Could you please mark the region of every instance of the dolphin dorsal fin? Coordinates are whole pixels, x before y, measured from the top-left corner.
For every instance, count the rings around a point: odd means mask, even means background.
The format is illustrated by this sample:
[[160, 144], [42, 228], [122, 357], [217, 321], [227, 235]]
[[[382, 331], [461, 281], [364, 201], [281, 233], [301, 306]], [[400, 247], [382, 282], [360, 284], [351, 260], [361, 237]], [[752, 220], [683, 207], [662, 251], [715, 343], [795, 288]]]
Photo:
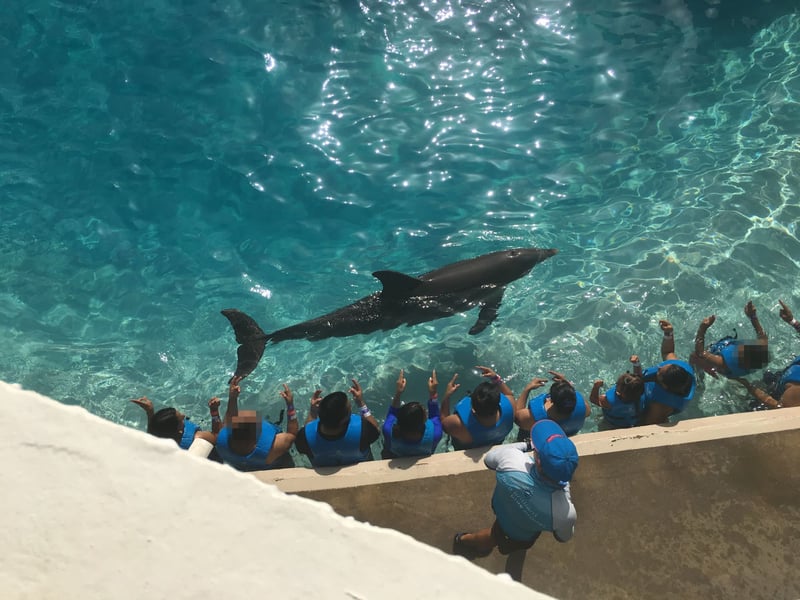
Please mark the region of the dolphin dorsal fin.
[[423, 282], [417, 278], [400, 272], [387, 270], [373, 272], [373, 276], [377, 278], [383, 285], [383, 294], [389, 298], [403, 298], [412, 296], [414, 292]]

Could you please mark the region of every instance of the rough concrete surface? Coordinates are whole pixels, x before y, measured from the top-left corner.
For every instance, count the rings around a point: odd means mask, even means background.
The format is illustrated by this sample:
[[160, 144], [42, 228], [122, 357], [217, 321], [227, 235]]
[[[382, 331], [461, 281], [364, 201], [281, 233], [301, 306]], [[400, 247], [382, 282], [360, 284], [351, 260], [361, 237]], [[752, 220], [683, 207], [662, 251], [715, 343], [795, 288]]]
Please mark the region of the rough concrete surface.
[[[800, 409], [684, 421], [673, 427], [650, 427], [624, 432], [605, 432], [574, 437], [582, 456], [571, 490], [578, 514], [575, 537], [564, 545], [544, 534], [528, 552], [504, 557], [497, 552], [473, 562], [495, 573], [508, 572], [528, 586], [561, 599], [715, 598], [790, 599], [800, 598], [800, 577], [797, 573], [800, 539], [800, 481], [795, 465], [800, 464]], [[358, 465], [350, 475], [319, 475], [308, 469], [297, 469], [296, 477], [308, 483], [307, 490], [290, 474], [264, 473], [264, 478], [275, 477], [301, 495], [329, 503], [336, 512], [376, 525], [395, 529], [449, 553], [454, 533], [489, 526], [493, 520], [489, 502], [494, 483], [494, 474], [481, 466], [482, 451], [473, 451], [469, 457], [450, 452], [441, 459], [451, 468], [449, 475], [432, 468], [439, 456], [421, 460], [420, 473], [437, 473], [433, 476], [413, 477], [415, 466], [403, 461], [390, 461], [404, 468], [394, 474], [387, 461]], [[334, 487], [341, 478], [345, 487]]]

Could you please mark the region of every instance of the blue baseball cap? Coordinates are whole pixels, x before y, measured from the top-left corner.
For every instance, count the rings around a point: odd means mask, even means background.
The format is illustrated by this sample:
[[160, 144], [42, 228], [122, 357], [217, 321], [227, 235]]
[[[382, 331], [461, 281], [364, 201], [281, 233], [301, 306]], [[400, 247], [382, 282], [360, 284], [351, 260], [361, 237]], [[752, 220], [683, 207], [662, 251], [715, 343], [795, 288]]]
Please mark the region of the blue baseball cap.
[[579, 457], [575, 446], [556, 422], [546, 419], [535, 422], [531, 432], [531, 442], [538, 455], [543, 473], [550, 479], [564, 486], [569, 482], [578, 466]]

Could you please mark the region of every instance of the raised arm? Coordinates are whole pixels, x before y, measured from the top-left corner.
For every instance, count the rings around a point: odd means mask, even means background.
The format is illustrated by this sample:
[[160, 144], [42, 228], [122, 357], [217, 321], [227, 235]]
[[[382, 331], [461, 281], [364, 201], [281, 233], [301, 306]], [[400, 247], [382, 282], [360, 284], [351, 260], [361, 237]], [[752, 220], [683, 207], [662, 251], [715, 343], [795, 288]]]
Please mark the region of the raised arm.
[[440, 426], [441, 422], [440, 413], [440, 408], [438, 400], [438, 381], [435, 369], [433, 369], [432, 374], [428, 381], [429, 398], [428, 407], [429, 419], [436, 419]]
[[322, 391], [318, 389], [314, 391], [314, 392], [310, 400], [310, 405], [309, 410], [305, 424], [307, 424], [317, 419], [319, 412], [319, 406], [321, 402], [322, 396]]
[[603, 408], [610, 408], [606, 395], [598, 393], [600, 389], [604, 384], [604, 380], [595, 380], [590, 394], [589, 399], [591, 403]]
[[751, 299], [745, 306], [744, 310], [745, 314], [750, 320], [758, 339], [763, 341], [767, 341], [768, 337], [760, 323], [758, 318], [756, 309]]
[[477, 369], [481, 370], [481, 376], [489, 379], [493, 383], [499, 386], [501, 393], [505, 395], [511, 402], [514, 407], [516, 404], [515, 397], [509, 386], [506, 383], [493, 369], [485, 366], [476, 366]]
[[375, 418], [366, 404], [363, 398], [363, 392], [359, 383], [356, 379], [352, 379], [352, 386], [349, 391], [357, 404], [361, 416], [367, 421], [379, 432], [380, 428]]
[[404, 371], [405, 370], [401, 369], [396, 383], [396, 387], [392, 402], [392, 406], [396, 409], [400, 408], [401, 404], [401, 397], [406, 387], [407, 382], [404, 376]]
[[710, 315], [702, 320], [698, 328], [695, 338], [695, 346], [694, 351], [697, 357], [704, 358], [706, 352], [705, 335], [708, 329], [715, 321], [715, 315]]
[[632, 365], [633, 371], [633, 375], [641, 377], [643, 374], [642, 366], [638, 355], [633, 354], [629, 359]]
[[211, 431], [214, 435], [218, 434], [221, 428], [222, 422], [219, 411], [220, 403], [219, 398], [215, 396], [208, 401], [208, 406], [211, 419]]
[[792, 312], [788, 306], [781, 300], [778, 301], [781, 307], [779, 311], [779, 315], [781, 319], [790, 325], [800, 334], [800, 323], [794, 317]]
[[670, 360], [678, 358], [675, 353], [674, 338], [674, 331], [673, 327], [669, 321], [663, 319], [659, 321], [659, 325], [663, 333], [663, 337], [661, 345], [661, 350], [662, 360]]
[[549, 380], [545, 378], [534, 377], [523, 389], [517, 400], [516, 407], [517, 412], [518, 411], [527, 409], [527, 404], [530, 392], [546, 384]]
[[455, 373], [447, 385], [444, 396], [441, 403], [440, 410], [441, 418], [444, 419], [450, 415], [450, 398], [461, 385], [455, 382], [459, 374]]
[[525, 387], [520, 395], [516, 405], [515, 417], [515, 421], [521, 430], [530, 430], [535, 421], [531, 411], [528, 407], [528, 398], [531, 391], [539, 388], [545, 385], [549, 380], [545, 378], [534, 377]]
[[147, 418], [147, 428], [149, 433], [151, 420], [154, 414], [153, 402], [146, 397], [140, 397], [142, 398], [134, 399], [130, 400], [130, 402], [138, 406], [144, 410], [146, 414]]
[[299, 428], [296, 410], [293, 401], [293, 394], [289, 387], [284, 382], [283, 389], [279, 394], [284, 400], [286, 405], [287, 425], [287, 432], [276, 434], [272, 447], [266, 458], [266, 463], [271, 464], [278, 460], [290, 450], [292, 445], [295, 441]]
[[239, 383], [243, 377], [233, 377], [229, 384], [229, 389], [228, 402], [226, 409], [224, 420], [224, 427], [231, 427], [233, 417], [238, 416], [238, 398], [241, 390], [240, 389]]

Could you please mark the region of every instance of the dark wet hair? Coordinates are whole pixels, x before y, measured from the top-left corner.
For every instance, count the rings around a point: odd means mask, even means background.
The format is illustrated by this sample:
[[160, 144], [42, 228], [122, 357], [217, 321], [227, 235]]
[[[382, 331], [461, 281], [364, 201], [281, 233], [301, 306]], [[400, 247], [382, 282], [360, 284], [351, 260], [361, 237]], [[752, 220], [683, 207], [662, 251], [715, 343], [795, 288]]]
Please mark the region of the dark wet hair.
[[665, 365], [664, 371], [661, 373], [660, 380], [661, 385], [668, 391], [679, 396], [686, 396], [691, 389], [693, 382], [692, 374], [678, 365], [674, 364]]
[[753, 344], [742, 344], [742, 367], [750, 369], [757, 369], [765, 367], [769, 361], [769, 354], [767, 344], [759, 343]]
[[616, 391], [623, 402], [629, 404], [638, 402], [644, 392], [644, 382], [642, 377], [627, 372], [620, 375], [616, 383]]
[[484, 381], [477, 386], [473, 391], [471, 395], [471, 406], [477, 416], [483, 417], [494, 416], [498, 411], [500, 404], [500, 391], [499, 386], [488, 381]]
[[181, 437], [181, 433], [179, 429], [179, 420], [175, 408], [170, 407], [161, 409], [154, 414], [148, 423], [148, 433], [160, 438], [173, 439], [176, 443], [180, 443]]
[[347, 395], [343, 392], [337, 391], [327, 395], [321, 400], [319, 408], [319, 415], [320, 423], [330, 428], [334, 428], [340, 425], [343, 420], [349, 416], [348, 401]]
[[555, 382], [551, 385], [549, 394], [551, 400], [555, 406], [558, 413], [566, 415], [570, 414], [574, 411], [577, 401], [577, 396], [574, 387], [567, 381], [560, 380]]
[[418, 402], [411, 402], [399, 408], [397, 412], [397, 426], [400, 432], [408, 434], [417, 434], [424, 430], [427, 418], [423, 406]]

